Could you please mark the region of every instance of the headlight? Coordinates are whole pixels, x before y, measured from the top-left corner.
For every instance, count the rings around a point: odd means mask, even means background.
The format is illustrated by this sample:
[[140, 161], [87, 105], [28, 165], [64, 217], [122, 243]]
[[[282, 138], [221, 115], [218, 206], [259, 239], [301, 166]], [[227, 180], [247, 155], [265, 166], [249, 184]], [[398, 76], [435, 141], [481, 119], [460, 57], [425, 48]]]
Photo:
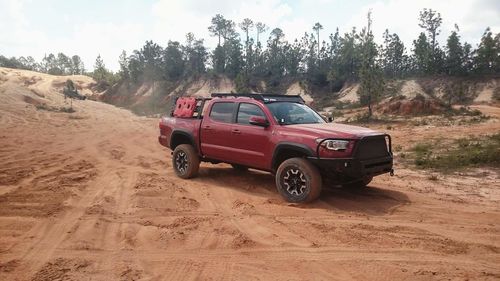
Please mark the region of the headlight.
[[321, 143], [322, 148], [323, 147], [330, 150], [336, 151], [345, 150], [348, 148], [349, 142], [350, 141], [344, 140], [327, 140]]

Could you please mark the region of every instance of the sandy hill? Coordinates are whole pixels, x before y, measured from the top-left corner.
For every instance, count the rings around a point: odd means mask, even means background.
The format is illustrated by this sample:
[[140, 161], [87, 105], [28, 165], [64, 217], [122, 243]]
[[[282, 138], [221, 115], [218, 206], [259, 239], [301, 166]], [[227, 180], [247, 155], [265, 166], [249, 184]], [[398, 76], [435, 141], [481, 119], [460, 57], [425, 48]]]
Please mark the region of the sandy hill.
[[[442, 78], [438, 79], [425, 78], [417, 80], [415, 79], [389, 81], [389, 84], [398, 84], [398, 88], [395, 92], [389, 93], [384, 93], [385, 95], [400, 96], [408, 99], [412, 99], [418, 96], [428, 98], [432, 96], [439, 99], [445, 99], [445, 90], [460, 91], [474, 103], [489, 103], [494, 102], [494, 92], [500, 90], [500, 79], [488, 79], [484, 81], [463, 81], [463, 86], [460, 88], [451, 88], [455, 82], [456, 79], [452, 78], [448, 79]], [[338, 100], [344, 102], [349, 102], [354, 103], [360, 101], [357, 92], [359, 88], [359, 83], [352, 83], [344, 86], [338, 94]]]
[[[137, 114], [146, 115], [155, 112], [167, 112], [175, 98], [181, 96], [209, 97], [211, 93], [229, 93], [236, 92], [236, 86], [234, 81], [223, 75], [202, 75], [199, 77], [186, 79], [179, 82], [157, 81], [147, 81], [137, 84], [123, 81], [115, 85], [102, 96], [102, 101], [131, 109]], [[307, 103], [313, 103], [314, 99], [310, 94], [308, 89], [304, 89], [298, 81], [288, 81], [282, 88], [282, 93], [289, 95], [301, 95]], [[252, 92], [267, 92], [265, 81], [257, 81], [255, 88], [249, 90]]]
[[0, 67], [0, 96], [4, 102], [6, 101], [22, 103], [28, 103], [33, 105], [64, 106], [70, 102], [64, 99], [63, 89], [67, 80], [71, 79], [74, 83], [80, 94], [84, 95], [90, 98], [97, 98], [100, 94], [95, 90], [96, 82], [90, 77], [82, 75], [58, 76], [25, 70], [5, 68]]
[[[452, 103], [489, 104], [498, 102], [496, 96], [500, 96], [500, 78], [469, 78], [465, 79], [449, 77], [387, 80], [387, 86], [379, 102], [386, 113], [403, 114], [407, 112], [438, 112], [443, 110], [445, 104]], [[213, 92], [236, 92], [236, 86], [234, 81], [223, 75], [213, 76], [207, 74], [196, 78], [191, 78], [177, 82], [162, 81], [158, 82], [147, 81], [137, 85], [125, 81], [115, 85], [102, 96], [102, 101], [132, 109], [136, 113], [143, 115], [158, 112], [167, 112], [176, 97], [183, 96], [207, 97]], [[313, 104], [318, 110], [328, 112], [334, 109], [339, 102], [343, 104], [348, 103], [355, 104], [359, 102], [358, 92], [360, 83], [347, 83], [337, 92], [330, 92], [325, 88], [311, 88], [307, 84], [294, 80], [289, 81], [285, 79], [278, 89], [273, 89], [284, 94], [293, 95], [300, 94], [308, 104]], [[266, 84], [262, 81], [255, 82], [253, 92], [268, 92]]]
[[235, 87], [234, 82], [230, 79], [224, 76], [209, 77], [204, 75], [194, 79], [187, 79], [179, 82], [157, 81], [145, 81], [139, 84], [130, 83], [129, 81], [123, 81], [113, 86], [101, 96], [101, 100], [105, 102], [128, 108], [141, 115], [149, 114], [153, 112], [166, 112], [176, 97], [185, 96], [208, 97], [211, 93], [218, 92], [235, 92]]

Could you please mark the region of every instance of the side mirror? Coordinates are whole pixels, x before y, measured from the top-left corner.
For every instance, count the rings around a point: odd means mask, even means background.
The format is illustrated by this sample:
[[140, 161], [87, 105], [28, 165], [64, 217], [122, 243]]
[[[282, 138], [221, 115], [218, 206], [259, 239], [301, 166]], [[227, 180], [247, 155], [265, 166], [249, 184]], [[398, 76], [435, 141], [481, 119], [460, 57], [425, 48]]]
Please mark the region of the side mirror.
[[269, 125], [269, 123], [265, 117], [257, 116], [252, 116], [249, 118], [249, 122], [252, 126], [253, 125], [264, 127], [268, 127]]
[[325, 115], [321, 114], [322, 119], [326, 122], [329, 123], [333, 122], [334, 118], [332, 116], [328, 116], [328, 117]]

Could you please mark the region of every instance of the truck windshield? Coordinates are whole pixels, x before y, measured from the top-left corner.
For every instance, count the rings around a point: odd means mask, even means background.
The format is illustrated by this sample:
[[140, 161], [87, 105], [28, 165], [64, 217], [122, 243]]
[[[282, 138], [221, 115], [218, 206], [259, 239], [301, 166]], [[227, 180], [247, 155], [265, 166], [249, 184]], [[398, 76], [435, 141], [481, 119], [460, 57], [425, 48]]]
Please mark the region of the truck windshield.
[[267, 103], [266, 105], [270, 110], [274, 117], [280, 125], [304, 124], [325, 123], [325, 121], [313, 110], [307, 106], [302, 104], [290, 102], [274, 102], [272, 103]]

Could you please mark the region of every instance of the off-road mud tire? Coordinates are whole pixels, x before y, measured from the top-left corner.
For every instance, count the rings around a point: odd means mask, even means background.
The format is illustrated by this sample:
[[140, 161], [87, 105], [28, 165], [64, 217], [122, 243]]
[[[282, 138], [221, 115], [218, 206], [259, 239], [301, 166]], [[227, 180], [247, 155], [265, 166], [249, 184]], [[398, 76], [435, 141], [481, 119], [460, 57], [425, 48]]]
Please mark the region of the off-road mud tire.
[[198, 172], [200, 164], [200, 160], [198, 155], [196, 151], [192, 145], [186, 144], [182, 144], [177, 146], [174, 150], [172, 157], [172, 166], [177, 176], [184, 179], [188, 179], [194, 177]]
[[304, 158], [291, 158], [281, 163], [277, 170], [275, 179], [278, 192], [289, 202], [294, 203], [305, 203], [310, 202], [318, 198], [321, 192], [322, 186], [322, 179], [319, 171], [316, 166], [315, 166]]

